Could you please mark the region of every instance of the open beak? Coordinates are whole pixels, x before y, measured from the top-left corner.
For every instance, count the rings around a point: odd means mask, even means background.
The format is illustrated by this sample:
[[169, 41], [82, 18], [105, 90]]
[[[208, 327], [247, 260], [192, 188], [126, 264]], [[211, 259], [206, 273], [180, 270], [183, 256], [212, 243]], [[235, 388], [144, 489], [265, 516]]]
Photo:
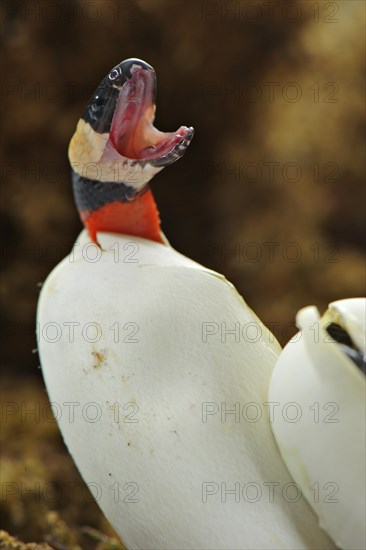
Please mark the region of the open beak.
[[147, 162], [154, 166], [166, 166], [183, 156], [193, 136], [194, 130], [183, 125], [175, 132], [161, 132], [153, 124], [155, 113], [156, 76], [155, 71], [151, 68], [146, 69], [136, 65], [129, 80], [122, 87], [117, 101], [113, 117], [107, 149], [117, 155], [133, 160], [139, 160]]

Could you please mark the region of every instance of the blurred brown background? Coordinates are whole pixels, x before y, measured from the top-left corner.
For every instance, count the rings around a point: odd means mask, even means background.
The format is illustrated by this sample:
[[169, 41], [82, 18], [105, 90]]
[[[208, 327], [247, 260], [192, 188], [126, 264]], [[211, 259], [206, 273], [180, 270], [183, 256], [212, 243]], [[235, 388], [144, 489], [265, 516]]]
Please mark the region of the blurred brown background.
[[[163, 230], [173, 246], [186, 255], [228, 276], [261, 319], [270, 325], [283, 345], [295, 331], [294, 316], [303, 305], [316, 304], [322, 311], [330, 301], [365, 294], [364, 240], [365, 236], [364, 175], [364, 3], [360, 0], [316, 1], [274, 1], [104, 0], [36, 1], [2, 3], [3, 48], [2, 61], [2, 213], [2, 350], [5, 373], [18, 380], [16, 391], [8, 381], [7, 392], [15, 401], [27, 385], [26, 400], [43, 393], [37, 355], [32, 355], [38, 285], [69, 250], [81, 227], [72, 196], [67, 153], [69, 139], [92, 91], [112, 67], [127, 57], [140, 57], [154, 66], [158, 79], [156, 127], [167, 132], [183, 124], [195, 126], [196, 135], [184, 158], [155, 177], [152, 187], [161, 213]], [[31, 529], [24, 506], [17, 522], [9, 511], [6, 527], [24, 536], [41, 539], [49, 527], [33, 521]], [[80, 525], [81, 518], [66, 511], [71, 524]], [[10, 446], [12, 459], [20, 453]], [[23, 436], [33, 437], [23, 426]], [[17, 430], [8, 424], [10, 435]], [[49, 452], [55, 447], [50, 439]]]

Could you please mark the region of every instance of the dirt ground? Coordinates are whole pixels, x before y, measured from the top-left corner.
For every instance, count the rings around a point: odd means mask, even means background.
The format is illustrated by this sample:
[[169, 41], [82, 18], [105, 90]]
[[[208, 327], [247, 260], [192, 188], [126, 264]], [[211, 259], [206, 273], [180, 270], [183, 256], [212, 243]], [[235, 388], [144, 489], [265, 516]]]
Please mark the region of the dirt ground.
[[[330, 301], [365, 294], [364, 81], [364, 3], [358, 0], [277, 2], [213, 2], [173, 0], [77, 0], [49, 2], [45, 0], [5, 1], [1, 4], [3, 33], [2, 68], [2, 191], [1, 212], [2, 234], [2, 397], [3, 403], [1, 528], [22, 541], [40, 543], [25, 546], [0, 532], [0, 548], [111, 549], [123, 548], [87, 490], [64, 446], [55, 422], [47, 416], [47, 400], [35, 347], [35, 318], [39, 287], [53, 267], [67, 254], [82, 227], [73, 200], [67, 156], [68, 142], [91, 93], [107, 72], [124, 58], [139, 57], [154, 65], [158, 78], [156, 127], [171, 131], [183, 124], [195, 126], [195, 137], [184, 158], [155, 177], [152, 186], [160, 211], [163, 229], [172, 245], [184, 254], [224, 274], [232, 281], [258, 316], [270, 326], [282, 345], [297, 331], [293, 320], [299, 308], [315, 303], [322, 312]], [[22, 491], [22, 485], [35, 488], [32, 494]], [[38, 408], [33, 415], [25, 413], [31, 406]], [[65, 490], [74, 482], [75, 494]]]

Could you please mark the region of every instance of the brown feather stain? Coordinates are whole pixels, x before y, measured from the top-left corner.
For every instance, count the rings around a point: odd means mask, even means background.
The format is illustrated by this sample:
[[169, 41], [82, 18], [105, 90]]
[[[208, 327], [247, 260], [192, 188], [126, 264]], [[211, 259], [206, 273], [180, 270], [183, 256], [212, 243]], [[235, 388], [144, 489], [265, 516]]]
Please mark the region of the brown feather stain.
[[106, 357], [105, 353], [101, 350], [102, 351], [92, 351], [92, 355], [95, 361], [93, 365], [94, 370], [95, 369], [98, 369], [105, 365], [106, 365]]

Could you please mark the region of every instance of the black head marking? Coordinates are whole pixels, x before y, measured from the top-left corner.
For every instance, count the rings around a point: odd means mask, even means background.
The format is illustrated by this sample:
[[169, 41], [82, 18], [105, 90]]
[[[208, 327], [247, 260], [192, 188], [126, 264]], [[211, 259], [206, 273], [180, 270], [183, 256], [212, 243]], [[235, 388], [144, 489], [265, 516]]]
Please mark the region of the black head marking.
[[132, 186], [127, 183], [110, 181], [105, 182], [96, 180], [91, 180], [72, 171], [72, 178], [74, 198], [78, 208], [79, 212], [86, 212], [91, 213], [98, 210], [107, 204], [117, 201], [123, 203], [130, 202], [136, 198], [136, 196], [147, 190], [147, 185], [141, 192], [137, 190]]
[[119, 94], [119, 89], [110, 84], [108, 77], [105, 77], [102, 81], [90, 99], [83, 116], [83, 119], [90, 124], [94, 131], [101, 134], [110, 131], [111, 125], [116, 104]]
[[110, 130], [114, 112], [120, 91], [125, 83], [130, 79], [136, 67], [140, 67], [145, 70], [155, 71], [148, 63], [136, 58], [131, 58], [122, 62], [113, 68], [105, 78], [101, 82], [91, 97], [82, 118], [91, 125], [94, 131], [101, 134], [110, 132]]

